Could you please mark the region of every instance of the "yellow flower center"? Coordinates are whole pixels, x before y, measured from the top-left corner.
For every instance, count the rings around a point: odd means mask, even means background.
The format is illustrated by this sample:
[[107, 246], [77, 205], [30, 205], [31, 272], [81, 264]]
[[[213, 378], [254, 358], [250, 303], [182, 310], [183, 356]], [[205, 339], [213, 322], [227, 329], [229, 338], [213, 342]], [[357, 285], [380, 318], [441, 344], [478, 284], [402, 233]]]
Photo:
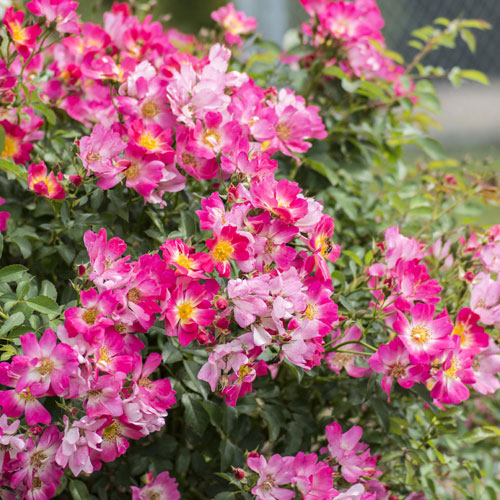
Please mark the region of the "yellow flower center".
[[230, 259], [234, 253], [234, 249], [230, 242], [226, 240], [220, 240], [215, 246], [212, 252], [214, 259], [220, 262], [224, 262]]
[[92, 152], [93, 153], [89, 153], [86, 158], [87, 160], [87, 162], [91, 163], [102, 160], [101, 159], [101, 157], [98, 153]]
[[457, 378], [457, 371], [458, 371], [460, 367], [458, 362], [456, 358], [452, 358], [451, 364], [450, 368], [445, 371], [446, 376], [450, 377], [451, 378]]
[[238, 376], [239, 374], [239, 380], [241, 380], [252, 371], [252, 368], [248, 365], [242, 365], [239, 369]]
[[98, 311], [94, 308], [88, 310], [83, 313], [82, 318], [88, 325], [93, 325], [98, 315]]
[[214, 148], [218, 146], [221, 138], [220, 133], [213, 129], [207, 129], [203, 134], [203, 142], [209, 147], [213, 149]]
[[104, 441], [114, 441], [119, 435], [121, 430], [120, 426], [117, 422], [113, 422], [113, 423], [104, 428], [102, 432], [102, 437]]
[[150, 389], [153, 387], [152, 383], [149, 379], [144, 377], [144, 378], [139, 379], [138, 384], [139, 386], [144, 387], [148, 389]]
[[335, 361], [340, 367], [344, 367], [346, 365], [353, 359], [354, 355], [346, 353], [337, 353], [335, 356]]
[[291, 133], [290, 129], [287, 125], [283, 123], [279, 123], [276, 127], [276, 130], [280, 139], [285, 140], [289, 139]]
[[305, 313], [305, 315], [307, 319], [312, 320], [316, 318], [318, 314], [318, 311], [316, 305], [312, 304], [308, 304]]
[[11, 136], [6, 134], [5, 137], [5, 141], [3, 150], [1, 155], [2, 157], [11, 158], [17, 154], [19, 150], [19, 141], [15, 138]]
[[53, 371], [54, 365], [53, 361], [49, 359], [42, 359], [39, 367], [38, 368], [38, 372], [43, 376], [50, 374]]
[[109, 352], [105, 347], [101, 347], [99, 351], [99, 362], [103, 363], [107, 363], [110, 361]]
[[36, 467], [40, 467], [43, 465], [43, 461], [47, 459], [47, 455], [42, 451], [36, 451], [32, 456], [30, 461], [32, 465]]
[[27, 36], [24, 28], [18, 23], [12, 23], [10, 26], [12, 33], [12, 37], [16, 42], [21, 43], [21, 44], [27, 40]]
[[188, 153], [184, 153], [183, 155], [182, 153], [182, 161], [184, 165], [189, 165], [195, 167], [196, 167], [196, 160], [194, 156]]
[[185, 322], [191, 319], [194, 309], [191, 303], [189, 302], [184, 302], [177, 306], [177, 313], [179, 317], [179, 319], [183, 322]]
[[147, 118], [151, 118], [155, 117], [158, 113], [158, 107], [154, 102], [150, 101], [144, 104], [143, 105], [141, 111], [142, 111], [142, 115]]
[[398, 364], [394, 365], [391, 371], [391, 375], [396, 378], [400, 378], [406, 375], [406, 369], [405, 367]]
[[193, 265], [194, 260], [191, 258], [180, 252], [176, 259], [176, 263], [181, 266], [189, 270], [192, 268], [192, 263]]
[[148, 130], [141, 135], [139, 142], [139, 145], [149, 150], [153, 151], [157, 149], [158, 147], [158, 140], [152, 137], [151, 133]]
[[414, 341], [421, 343], [424, 343], [428, 341], [430, 336], [430, 332], [428, 327], [423, 324], [419, 324], [411, 328], [411, 335]]
[[468, 336], [469, 330], [465, 324], [461, 323], [457, 323], [454, 327], [453, 332], [452, 330], [452, 335], [459, 335], [461, 339], [461, 345], [464, 346], [468, 341]]
[[124, 172], [124, 174], [127, 178], [131, 180], [136, 179], [140, 172], [140, 168], [136, 163], [132, 163]]
[[230, 14], [224, 19], [223, 24], [223, 25], [231, 34], [236, 35], [241, 34], [243, 30], [243, 25], [236, 16]]
[[30, 389], [28, 388], [24, 391], [19, 393], [19, 397], [23, 400], [27, 402], [34, 402], [36, 398], [32, 395]]
[[131, 288], [127, 294], [127, 298], [129, 301], [134, 303], [137, 304], [140, 302], [141, 298], [141, 293], [138, 289], [134, 287], [135, 288]]
[[115, 325], [114, 323], [114, 328], [118, 333], [123, 334], [127, 333], [127, 326], [123, 323], [116, 323]]

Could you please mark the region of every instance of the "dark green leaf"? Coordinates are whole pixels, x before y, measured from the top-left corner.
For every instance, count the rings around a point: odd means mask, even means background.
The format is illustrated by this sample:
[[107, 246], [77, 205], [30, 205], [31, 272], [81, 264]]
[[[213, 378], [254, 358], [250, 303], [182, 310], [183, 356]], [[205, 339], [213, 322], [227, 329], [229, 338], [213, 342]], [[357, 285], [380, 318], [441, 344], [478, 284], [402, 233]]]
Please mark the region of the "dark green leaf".
[[22, 275], [27, 269], [21, 265], [15, 264], [2, 268], [0, 271], [0, 282], [6, 282], [15, 281], [19, 280]]
[[86, 485], [82, 481], [76, 480], [70, 480], [69, 487], [69, 491], [73, 499], [74, 500], [90, 500], [90, 495]]
[[52, 299], [48, 297], [44, 296], [39, 296], [33, 298], [27, 299], [26, 303], [28, 304], [30, 308], [38, 312], [45, 314], [59, 314], [59, 307], [56, 302]]
[[16, 312], [8, 317], [1, 326], [0, 331], [0, 335], [5, 335], [11, 331], [14, 328], [24, 323], [25, 318], [22, 312]]

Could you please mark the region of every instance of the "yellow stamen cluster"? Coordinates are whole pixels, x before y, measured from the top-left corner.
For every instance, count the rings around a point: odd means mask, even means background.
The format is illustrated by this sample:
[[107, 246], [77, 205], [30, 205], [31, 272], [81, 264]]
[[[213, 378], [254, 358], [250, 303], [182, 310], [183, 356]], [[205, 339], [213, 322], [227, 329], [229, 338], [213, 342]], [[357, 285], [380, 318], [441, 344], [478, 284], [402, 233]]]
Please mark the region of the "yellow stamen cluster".
[[11, 158], [17, 154], [19, 150], [19, 141], [15, 138], [7, 134], [6, 133], [5, 138], [4, 147], [1, 156], [5, 158]]
[[52, 360], [48, 359], [42, 359], [40, 363], [40, 366], [37, 367], [38, 372], [43, 376], [50, 374], [53, 371], [54, 367], [54, 363]]
[[154, 138], [153, 137], [149, 131], [145, 131], [147, 132], [143, 132], [138, 143], [141, 146], [151, 151], [154, 151], [158, 149], [158, 140]]
[[141, 109], [142, 113], [143, 116], [147, 118], [151, 118], [155, 117], [158, 113], [158, 106], [153, 102], [151, 101], [144, 103]]
[[215, 246], [212, 251], [214, 259], [220, 262], [224, 262], [232, 258], [233, 252], [234, 254], [234, 249], [232, 245], [229, 241], [225, 240], [220, 240]]
[[186, 302], [179, 304], [177, 307], [177, 313], [179, 317], [179, 319], [183, 322], [185, 322], [191, 319], [194, 309], [194, 308], [190, 302]]
[[411, 335], [414, 341], [418, 342], [419, 343], [425, 343], [429, 340], [430, 336], [430, 332], [428, 327], [426, 325], [422, 324], [417, 324], [411, 328]]
[[97, 309], [93, 308], [86, 311], [82, 314], [82, 318], [86, 324], [90, 325], [94, 325], [95, 322], [98, 315], [98, 313]]
[[207, 129], [203, 134], [203, 142], [209, 147], [213, 149], [219, 146], [221, 138], [221, 136], [219, 132], [213, 129]]

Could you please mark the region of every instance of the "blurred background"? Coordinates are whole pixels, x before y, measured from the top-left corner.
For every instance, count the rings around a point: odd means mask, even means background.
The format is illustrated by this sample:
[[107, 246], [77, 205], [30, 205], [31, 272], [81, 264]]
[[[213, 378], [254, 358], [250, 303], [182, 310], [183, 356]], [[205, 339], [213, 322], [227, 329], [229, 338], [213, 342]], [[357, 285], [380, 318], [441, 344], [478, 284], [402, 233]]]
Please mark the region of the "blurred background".
[[[491, 23], [494, 29], [483, 32], [475, 31], [478, 46], [474, 54], [470, 53], [465, 43], [460, 40], [456, 49], [441, 50], [432, 54], [427, 63], [450, 69], [456, 65], [464, 69], [478, 69], [488, 76], [491, 83], [489, 87], [465, 81], [459, 89], [454, 88], [446, 81], [435, 81], [442, 104], [442, 113], [437, 118], [443, 129], [435, 132], [435, 137], [441, 141], [447, 153], [456, 157], [468, 154], [481, 160], [484, 156], [500, 157], [500, 54], [498, 48], [500, 44], [500, 0], [377, 0], [386, 21], [384, 32], [389, 48], [402, 54], [407, 62], [412, 59], [416, 51], [407, 45], [412, 30], [431, 23], [436, 17], [457, 18], [481, 18]], [[297, 0], [233, 0], [236, 7], [257, 18], [260, 32], [267, 38], [281, 44], [286, 31], [299, 25], [305, 18], [305, 13]], [[227, 2], [223, 0], [157, 0], [155, 7], [151, 11], [156, 19], [169, 14], [165, 23], [182, 31], [195, 33], [203, 26], [211, 25], [210, 12]], [[112, 1], [102, 0], [81, 0], [80, 10], [85, 20], [99, 22], [102, 11], [111, 6]]]

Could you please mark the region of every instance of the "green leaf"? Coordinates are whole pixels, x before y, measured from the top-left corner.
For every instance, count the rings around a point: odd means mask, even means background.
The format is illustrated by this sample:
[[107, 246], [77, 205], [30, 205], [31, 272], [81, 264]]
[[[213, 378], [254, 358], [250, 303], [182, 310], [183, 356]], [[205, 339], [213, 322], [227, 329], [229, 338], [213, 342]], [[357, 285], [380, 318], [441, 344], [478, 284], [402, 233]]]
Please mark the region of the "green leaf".
[[487, 76], [483, 73], [479, 71], [475, 70], [461, 70], [459, 75], [463, 78], [481, 83], [485, 85], [489, 85], [489, 80]]
[[484, 427], [480, 427], [468, 432], [464, 435], [462, 439], [465, 443], [470, 444], [474, 444], [488, 438], [494, 437], [498, 437], [499, 434], [495, 431]]
[[39, 296], [33, 298], [27, 299], [26, 303], [28, 304], [30, 308], [34, 310], [43, 314], [59, 314], [59, 307], [57, 303], [52, 299], [48, 297], [44, 296]]
[[354, 82], [349, 81], [347, 78], [343, 78], [341, 82], [341, 85], [344, 90], [349, 93], [354, 93], [358, 88], [361, 85], [362, 81], [358, 80]]
[[461, 83], [462, 79], [461, 75], [461, 71], [459, 67], [455, 66], [451, 70], [448, 75], [448, 78], [454, 87], [459, 87]]
[[33, 107], [37, 110], [44, 115], [48, 123], [53, 126], [56, 122], [56, 116], [54, 112], [54, 111], [44, 104], [40, 103], [36, 103], [38, 104], [33, 104]]
[[323, 74], [336, 77], [340, 79], [343, 79], [347, 77], [346, 73], [343, 71], [337, 66], [333, 65], [328, 67], [323, 70]]
[[435, 139], [428, 137], [418, 137], [408, 141], [420, 147], [431, 159], [435, 160], [439, 160], [445, 158], [445, 154], [440, 143]]
[[266, 421], [268, 428], [268, 434], [270, 442], [275, 442], [279, 436], [281, 427], [281, 423], [283, 420], [283, 416], [277, 407], [270, 405], [266, 405], [264, 410], [262, 412], [262, 418]]
[[56, 248], [59, 254], [68, 265], [71, 265], [75, 256], [75, 250], [72, 248], [68, 246], [64, 245], [60, 245]]
[[220, 442], [219, 450], [221, 461], [221, 470], [228, 470], [230, 466], [235, 466], [237, 467], [241, 465], [243, 460], [243, 454], [241, 450], [228, 439], [225, 439]]
[[11, 159], [6, 159], [0, 158], [0, 170], [15, 175], [19, 180], [24, 181], [23, 186], [24, 186], [27, 180], [27, 171], [22, 167], [13, 162]]
[[202, 437], [208, 424], [208, 417], [199, 400], [194, 395], [190, 394], [184, 393], [182, 397], [182, 402], [185, 412], [184, 414], [186, 426], [194, 432], [197, 436]]
[[235, 493], [228, 491], [227, 492], [223, 492], [219, 493], [215, 496], [213, 500], [230, 500], [235, 498]]
[[73, 499], [74, 500], [90, 500], [90, 494], [88, 490], [86, 485], [82, 481], [76, 480], [70, 480], [69, 487], [69, 491]]
[[439, 99], [434, 94], [425, 92], [416, 92], [418, 99], [418, 105], [432, 112], [438, 114], [441, 110], [441, 105]]
[[380, 463], [389, 462], [404, 455], [404, 451], [395, 450], [388, 453], [384, 453], [381, 459], [380, 458]]
[[208, 394], [206, 388], [196, 376], [191, 365], [199, 366], [194, 363], [190, 363], [190, 362], [184, 359], [183, 364], [185, 369], [194, 386], [196, 391], [202, 395], [204, 399], [207, 399]]
[[3, 324], [0, 329], [0, 335], [5, 335], [9, 332], [14, 328], [22, 324], [24, 324], [23, 323], [25, 319], [24, 315], [20, 312], [16, 312], [7, 318]]
[[31, 244], [28, 239], [25, 238], [21, 236], [14, 236], [16, 237], [12, 237], [12, 242], [16, 244], [18, 247], [24, 259], [26, 259], [30, 257], [32, 253], [32, 249]]
[[339, 301], [347, 310], [351, 312], [354, 311], [354, 307], [353, 306], [348, 299], [342, 296], [339, 296]]
[[4, 245], [4, 239], [2, 234], [0, 232], [0, 259], [3, 253]]
[[462, 29], [460, 32], [460, 35], [462, 39], [467, 45], [469, 49], [472, 53], [474, 53], [476, 49], [476, 39], [473, 33], [466, 29]]
[[359, 267], [363, 267], [363, 263], [360, 257], [353, 252], [348, 250], [342, 250], [342, 254], [349, 256]]
[[15, 264], [2, 268], [0, 271], [0, 282], [6, 282], [17, 281], [27, 269], [27, 268], [21, 265]]

